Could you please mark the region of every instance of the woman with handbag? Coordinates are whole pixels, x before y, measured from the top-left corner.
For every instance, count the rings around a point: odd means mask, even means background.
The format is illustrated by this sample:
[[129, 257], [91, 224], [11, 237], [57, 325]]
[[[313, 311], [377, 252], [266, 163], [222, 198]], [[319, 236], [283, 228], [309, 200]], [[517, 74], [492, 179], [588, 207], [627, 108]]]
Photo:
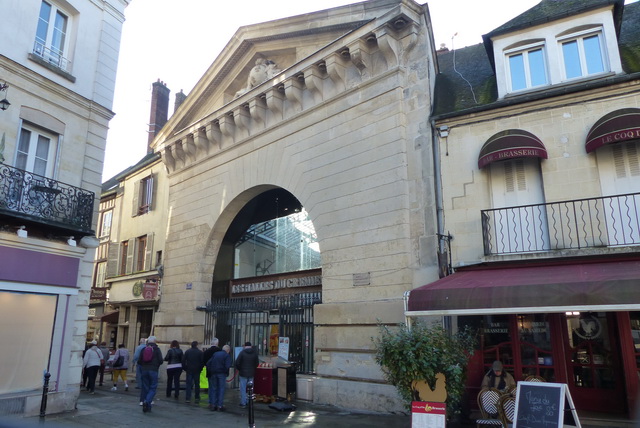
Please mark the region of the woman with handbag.
[[116, 352], [113, 357], [112, 374], [113, 372], [113, 380], [114, 386], [110, 389], [113, 391], [117, 391], [117, 386], [118, 378], [121, 377], [124, 382], [125, 391], [128, 391], [129, 387], [127, 381], [127, 373], [129, 362], [129, 353], [128, 349], [126, 349], [124, 344], [120, 344]]
[[85, 353], [83, 360], [83, 368], [84, 368], [88, 378], [87, 390], [91, 394], [95, 394], [95, 388], [96, 378], [101, 365], [104, 360], [103, 355], [99, 348], [97, 346], [97, 341], [91, 341], [91, 346]]

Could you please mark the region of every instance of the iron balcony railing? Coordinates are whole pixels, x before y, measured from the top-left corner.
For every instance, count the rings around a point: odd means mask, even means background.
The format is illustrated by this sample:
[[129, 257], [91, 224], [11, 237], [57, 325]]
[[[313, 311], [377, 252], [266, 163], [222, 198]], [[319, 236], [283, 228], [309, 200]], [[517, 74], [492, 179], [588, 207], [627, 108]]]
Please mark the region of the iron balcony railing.
[[63, 56], [61, 52], [57, 49], [48, 47], [41, 42], [37, 40], [34, 43], [33, 54], [41, 58], [45, 61], [58, 68], [66, 72], [70, 72], [70, 66], [71, 64], [69, 60]]
[[640, 193], [627, 194], [549, 203], [484, 210], [481, 213], [484, 251], [485, 255], [537, 252], [568, 249], [579, 249], [599, 247], [640, 245]]
[[93, 234], [91, 227], [95, 194], [89, 191], [3, 164], [0, 164], [0, 215], [17, 218], [46, 225], [72, 233], [77, 237]]

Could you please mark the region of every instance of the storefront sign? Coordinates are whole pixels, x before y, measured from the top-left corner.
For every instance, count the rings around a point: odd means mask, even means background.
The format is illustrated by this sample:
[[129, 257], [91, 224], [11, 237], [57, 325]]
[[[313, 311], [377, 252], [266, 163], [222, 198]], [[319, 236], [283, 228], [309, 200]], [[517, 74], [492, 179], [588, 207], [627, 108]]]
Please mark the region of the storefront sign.
[[108, 288], [91, 288], [90, 300], [106, 301], [107, 292]]
[[242, 283], [233, 283], [231, 286], [231, 293], [234, 294], [248, 293], [270, 291], [274, 291], [282, 289], [301, 288], [319, 286], [321, 285], [321, 275], [315, 275], [311, 276], [295, 277], [281, 278], [277, 278], [261, 281]]
[[548, 428], [568, 426], [581, 426], [579, 422], [575, 407], [568, 388], [566, 384], [539, 382], [519, 382], [518, 387], [516, 401], [516, 408], [513, 427], [530, 428]]
[[158, 291], [158, 283], [154, 282], [146, 282], [143, 286], [143, 290], [142, 294], [144, 299], [147, 300], [151, 300], [156, 299]]

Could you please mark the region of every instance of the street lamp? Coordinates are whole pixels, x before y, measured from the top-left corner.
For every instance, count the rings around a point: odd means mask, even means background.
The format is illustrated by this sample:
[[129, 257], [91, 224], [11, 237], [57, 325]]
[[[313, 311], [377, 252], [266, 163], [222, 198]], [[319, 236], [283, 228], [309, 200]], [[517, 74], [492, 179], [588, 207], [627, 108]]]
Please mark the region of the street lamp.
[[0, 95], [3, 91], [5, 96], [1, 101], [0, 99], [0, 110], [4, 111], [8, 109], [11, 104], [10, 103], [6, 97], [6, 92], [7, 94], [9, 85], [5, 83], [7, 82], [4, 82], [0, 83]]

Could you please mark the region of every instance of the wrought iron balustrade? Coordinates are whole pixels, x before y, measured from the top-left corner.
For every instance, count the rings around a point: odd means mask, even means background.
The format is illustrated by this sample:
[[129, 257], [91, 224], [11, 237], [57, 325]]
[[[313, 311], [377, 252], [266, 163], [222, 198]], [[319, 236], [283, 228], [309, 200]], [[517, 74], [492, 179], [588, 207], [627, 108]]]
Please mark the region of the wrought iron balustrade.
[[89, 191], [3, 164], [0, 164], [0, 214], [27, 220], [33, 222], [45, 224], [71, 232], [76, 233], [76, 237], [92, 234], [91, 226], [95, 194]]
[[70, 69], [70, 61], [62, 55], [62, 53], [57, 49], [48, 47], [42, 43], [37, 40], [34, 43], [33, 54], [38, 57], [42, 58], [43, 60], [56, 67], [68, 73]]
[[640, 245], [640, 193], [627, 194], [540, 204], [484, 210], [481, 211], [484, 251], [485, 255], [536, 252], [566, 249], [578, 249], [598, 247]]

